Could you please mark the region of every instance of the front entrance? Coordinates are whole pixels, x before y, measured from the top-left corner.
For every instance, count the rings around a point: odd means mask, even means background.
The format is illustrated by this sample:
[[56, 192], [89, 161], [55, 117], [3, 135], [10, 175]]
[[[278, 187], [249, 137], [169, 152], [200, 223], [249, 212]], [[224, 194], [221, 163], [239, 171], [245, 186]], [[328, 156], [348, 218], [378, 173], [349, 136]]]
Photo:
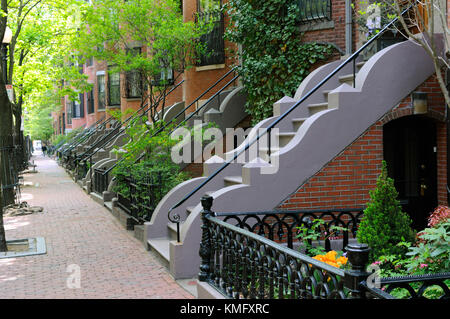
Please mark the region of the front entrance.
[[384, 158], [387, 163], [389, 176], [394, 179], [396, 188], [399, 193], [399, 199], [402, 205], [403, 210], [409, 214], [413, 222], [412, 227], [416, 230], [421, 230], [427, 226], [427, 218], [437, 205], [437, 172], [436, 125], [434, 121], [423, 116], [408, 116], [390, 122], [385, 125], [383, 129]]

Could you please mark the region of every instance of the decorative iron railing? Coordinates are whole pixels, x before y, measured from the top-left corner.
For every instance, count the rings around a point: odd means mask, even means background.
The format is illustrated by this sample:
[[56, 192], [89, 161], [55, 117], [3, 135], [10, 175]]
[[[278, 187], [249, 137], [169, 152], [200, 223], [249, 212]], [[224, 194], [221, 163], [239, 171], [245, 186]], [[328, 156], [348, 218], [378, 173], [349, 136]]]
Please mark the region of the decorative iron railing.
[[0, 198], [2, 201], [0, 204], [2, 208], [7, 205], [19, 202], [20, 198], [20, 193], [19, 172], [17, 168], [17, 164], [15, 160], [14, 148], [13, 143], [12, 135], [7, 136], [0, 136], [0, 175], [1, 173], [0, 190], [1, 194]]
[[107, 190], [108, 188], [109, 181], [108, 179], [108, 175], [104, 174], [106, 170], [106, 168], [95, 168], [94, 170], [93, 181], [91, 181], [93, 184], [93, 191], [99, 195], [103, 195], [103, 192]]
[[[264, 237], [277, 242], [286, 244], [288, 248], [299, 248], [301, 241], [298, 237], [298, 227], [303, 227], [307, 229], [311, 229], [314, 219], [321, 219], [326, 222], [319, 226], [316, 231], [321, 232], [325, 250], [328, 251], [332, 249], [344, 250], [348, 244], [350, 239], [355, 239], [356, 235], [357, 227], [362, 218], [363, 212], [363, 208], [355, 208], [353, 209], [308, 210], [296, 211], [268, 211], [266, 212], [214, 213], [214, 217], [223, 219], [223, 221]], [[328, 236], [334, 231], [330, 230], [332, 226], [338, 226], [344, 228], [334, 232], [332, 236]], [[312, 245], [312, 241], [308, 242]]]
[[141, 224], [146, 221], [149, 221], [158, 202], [161, 198], [162, 193], [163, 181], [161, 171], [155, 174], [137, 177], [132, 175], [123, 175], [119, 177], [122, 181], [122, 185], [125, 185], [125, 188], [117, 193], [118, 203], [117, 201], [118, 206], [133, 218], [137, 224]]
[[[236, 227], [219, 218], [227, 217], [227, 215], [212, 212], [213, 197], [205, 195], [201, 200], [203, 210], [201, 214], [202, 222], [202, 236], [199, 253], [201, 260], [199, 281], [208, 283], [228, 298], [243, 299], [355, 299], [375, 298], [380, 299], [396, 299], [390, 293], [395, 289], [406, 289], [413, 299], [424, 298], [424, 291], [431, 286], [439, 286], [443, 292], [440, 298], [449, 299], [450, 273], [388, 278], [379, 278], [374, 280], [366, 270], [370, 249], [366, 244], [350, 243], [344, 247], [348, 258], [348, 267], [341, 269], [312, 258], [298, 251], [259, 235], [258, 227], [248, 226], [244, 219], [239, 219]], [[351, 223], [357, 221], [357, 213]]]
[[299, 22], [303, 23], [320, 20], [331, 20], [332, 13], [332, 9], [331, 0], [297, 0], [300, 12], [300, 13], [298, 18]]
[[200, 42], [204, 44], [206, 52], [200, 55], [199, 59], [198, 66], [204, 66], [208, 65], [221, 64], [225, 63], [224, 29], [224, 14], [220, 11], [212, 11], [208, 12], [196, 12], [196, 21], [200, 21], [213, 24], [212, 29], [210, 32], [200, 37]]

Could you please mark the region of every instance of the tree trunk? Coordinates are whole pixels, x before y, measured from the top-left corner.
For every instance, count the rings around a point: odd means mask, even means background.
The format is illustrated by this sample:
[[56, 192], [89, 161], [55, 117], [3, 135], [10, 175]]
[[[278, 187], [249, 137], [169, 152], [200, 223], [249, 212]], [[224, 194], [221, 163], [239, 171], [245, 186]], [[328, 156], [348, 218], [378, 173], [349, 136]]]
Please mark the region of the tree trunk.
[[[0, 252], [5, 252], [7, 251], [6, 236], [4, 227], [3, 216], [3, 207], [1, 207], [2, 205], [0, 204], [0, 206], [2, 209], [2, 211], [0, 213]], [[2, 202], [3, 201], [1, 191], [0, 194], [0, 203]]]

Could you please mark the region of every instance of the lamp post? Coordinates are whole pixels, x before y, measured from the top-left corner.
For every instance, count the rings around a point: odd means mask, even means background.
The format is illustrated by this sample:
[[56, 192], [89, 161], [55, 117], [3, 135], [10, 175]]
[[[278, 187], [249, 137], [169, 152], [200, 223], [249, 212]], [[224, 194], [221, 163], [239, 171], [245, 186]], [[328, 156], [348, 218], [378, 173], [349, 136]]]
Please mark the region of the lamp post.
[[7, 54], [8, 46], [11, 41], [12, 37], [12, 33], [11, 29], [7, 26], [6, 27], [1, 47], [2, 61], [2, 67], [3, 79], [6, 86], [8, 80], [7, 71]]

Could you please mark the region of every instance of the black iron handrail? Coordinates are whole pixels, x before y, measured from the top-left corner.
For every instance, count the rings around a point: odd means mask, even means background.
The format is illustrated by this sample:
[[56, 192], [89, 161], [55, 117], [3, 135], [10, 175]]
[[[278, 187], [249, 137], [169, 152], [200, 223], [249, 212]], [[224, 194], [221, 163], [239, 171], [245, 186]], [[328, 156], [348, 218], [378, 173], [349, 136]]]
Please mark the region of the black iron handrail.
[[106, 117], [102, 117], [102, 118], [92, 125], [86, 135], [81, 137], [75, 144], [70, 145], [67, 149], [63, 150], [62, 155], [66, 154], [66, 152], [70, 152], [71, 151], [77, 146], [94, 134], [94, 133], [100, 129], [104, 128], [113, 118], [111, 117], [107, 119], [104, 118]]
[[[159, 135], [165, 129], [170, 125], [187, 110], [193, 105], [197, 102], [197, 107], [195, 111], [182, 121], [173, 129], [172, 129], [171, 133], [185, 123], [205, 107], [212, 101], [217, 97], [232, 83], [240, 76], [236, 75], [219, 90], [212, 96], [198, 109], [198, 101], [206, 94], [210, 91], [221, 82], [230, 74], [238, 68], [236, 66], [231, 69], [224, 75], [220, 78], [212, 85], [198, 96], [195, 100], [174, 116], [170, 121], [166, 123], [154, 133], [153, 133], [152, 137]], [[117, 165], [123, 161], [123, 159], [121, 159], [104, 172], [103, 174], [109, 174]], [[145, 156], [145, 152], [138, 157], [136, 161], [140, 160]]]
[[97, 120], [95, 127], [94, 125], [87, 130], [87, 132], [76, 141], [75, 141], [62, 150], [61, 155], [61, 156], [65, 156], [67, 152], [69, 155], [70, 156], [74, 148], [86, 141], [99, 130], [105, 128], [107, 124], [111, 122], [113, 118], [105, 119], [105, 117], [102, 117], [98, 122]]
[[[263, 136], [267, 134], [270, 136], [271, 130], [294, 110], [319, 89], [329, 80], [345, 67], [348, 63], [353, 62], [353, 83], [355, 83], [355, 72], [356, 64], [355, 62], [359, 55], [393, 25], [398, 22], [398, 17], [397, 17], [383, 27], [380, 32], [370, 39], [360, 48], [350, 56], [330, 73], [322, 80], [310, 90], [298, 101], [271, 123], [263, 132], [258, 134], [255, 138], [246, 144], [244, 148], [236, 152], [231, 159], [227, 161], [194, 189], [168, 210], [168, 217], [169, 221], [177, 224], [177, 236], [179, 239], [179, 223], [181, 222], [181, 218], [179, 214], [175, 214], [171, 216], [173, 210], [180, 206], [201, 189], [234, 161], [244, 152], [248, 150], [253, 144], [260, 140]], [[419, 0], [415, 0], [415, 2], [402, 11], [401, 15], [403, 15], [416, 5]], [[269, 145], [269, 155], [270, 153], [270, 143]]]
[[[138, 116], [136, 116], [140, 111], [148, 105], [148, 103], [146, 103], [143, 107], [138, 110], [126, 120], [123, 124], [127, 123], [134, 116], [133, 120], [136, 120], [141, 118], [146, 115], [150, 110], [152, 108], [149, 108], [143, 112], [143, 113]], [[183, 83], [186, 80], [182, 80], [177, 84], [173, 87], [166, 93], [162, 96], [160, 96], [158, 100], [153, 104], [157, 105]], [[114, 138], [126, 130], [132, 122], [130, 122], [125, 126], [127, 127], [119, 127], [119, 130], [114, 134], [108, 138], [108, 136], [106, 137], [106, 141], [101, 145], [104, 145], [111, 141]], [[92, 166], [92, 158], [100, 149], [101, 148], [97, 148], [97, 150], [87, 155], [84, 159], [80, 158], [77, 159], [77, 163], [84, 160], [85, 164], [89, 159], [91, 168]], [[90, 170], [90, 178], [92, 182], [92, 170]], [[113, 132], [110, 133], [114, 133], [114, 130]]]
[[[141, 118], [146, 115], [151, 110], [148, 107], [142, 114], [138, 114], [148, 106], [148, 102], [146, 104], [136, 111], [121, 124], [127, 124], [125, 128], [123, 127], [118, 127], [117, 130], [115, 129], [106, 136], [89, 148], [89, 149], [79, 156], [79, 160], [84, 160], [84, 158], [91, 157], [99, 151], [99, 149], [96, 150], [94, 149], [106, 144], [121, 133], [124, 132], [127, 127], [129, 127], [131, 120], [135, 120]], [[182, 84], [186, 80], [182, 80], [176, 85], [167, 93], [160, 97], [154, 104], [155, 106], [159, 103], [172, 92]]]

